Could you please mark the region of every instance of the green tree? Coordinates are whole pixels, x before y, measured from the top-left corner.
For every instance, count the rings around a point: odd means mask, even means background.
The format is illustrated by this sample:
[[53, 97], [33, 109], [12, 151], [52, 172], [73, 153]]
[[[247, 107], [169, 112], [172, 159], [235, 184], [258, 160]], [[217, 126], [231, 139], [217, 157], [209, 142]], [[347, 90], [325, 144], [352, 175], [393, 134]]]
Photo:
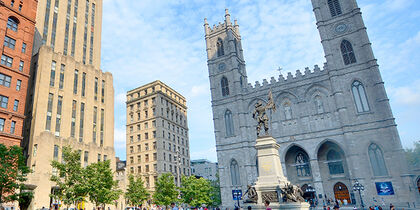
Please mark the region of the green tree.
[[406, 159], [407, 157], [408, 163], [410, 168], [420, 168], [420, 141], [418, 141], [414, 143], [414, 148], [405, 149]]
[[132, 206], [138, 206], [142, 205], [143, 202], [149, 199], [150, 195], [150, 194], [144, 186], [144, 184], [141, 178], [142, 177], [139, 177], [135, 178], [131, 173], [129, 176], [129, 184], [127, 190], [125, 194], [125, 197], [128, 203]]
[[14, 146], [8, 147], [3, 144], [0, 144], [0, 207], [3, 202], [14, 201], [19, 201], [19, 203], [23, 203], [29, 199], [31, 199], [33, 196], [32, 192], [26, 191], [24, 190], [26, 189], [24, 183], [27, 179], [26, 177], [29, 172], [30, 174], [30, 169], [26, 166], [25, 159], [22, 153], [22, 149], [18, 146]]
[[122, 192], [118, 188], [118, 181], [114, 180], [112, 169], [111, 169], [109, 160], [105, 161], [90, 164], [84, 171], [86, 179], [87, 193], [90, 201], [96, 205], [97, 209], [100, 205], [104, 210], [106, 204], [113, 204], [115, 200], [117, 200]]
[[213, 181], [209, 181], [211, 182], [212, 189], [211, 196], [212, 202], [213, 200], [212, 206], [216, 207], [221, 205], [221, 197], [220, 184], [220, 180], [219, 175], [220, 174], [216, 173], [216, 180]]
[[177, 191], [176, 186], [174, 182], [174, 178], [172, 174], [168, 173], [167, 173], [160, 175], [156, 183], [155, 184], [155, 191], [153, 197], [154, 201], [157, 205], [161, 205], [168, 206], [173, 202], [176, 202], [178, 199], [179, 192]]
[[211, 195], [212, 191], [212, 187], [209, 180], [202, 178], [198, 178], [198, 179], [194, 176], [183, 176], [181, 180], [182, 180], [180, 189], [182, 200], [184, 203], [188, 204], [193, 207], [198, 206], [202, 206], [200, 205], [205, 204], [209, 207], [212, 203]]
[[69, 147], [62, 147], [62, 161], [53, 160], [51, 164], [53, 168], [53, 172], [50, 180], [56, 183], [57, 188], [54, 191], [50, 196], [56, 199], [61, 200], [64, 204], [68, 206], [73, 204], [75, 205], [80, 202], [85, 201], [88, 191], [86, 180], [84, 176], [84, 169], [81, 167], [80, 156], [79, 152], [73, 150]]

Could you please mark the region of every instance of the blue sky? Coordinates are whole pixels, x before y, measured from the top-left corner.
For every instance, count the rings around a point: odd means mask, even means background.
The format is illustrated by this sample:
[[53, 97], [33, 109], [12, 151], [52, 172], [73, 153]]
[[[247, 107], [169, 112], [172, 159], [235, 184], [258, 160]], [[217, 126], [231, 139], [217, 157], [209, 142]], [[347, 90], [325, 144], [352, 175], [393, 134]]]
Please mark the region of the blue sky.
[[[217, 0], [103, 0], [102, 59], [101, 69], [112, 72], [114, 79], [115, 101], [115, 154], [125, 160], [126, 91], [158, 79], [164, 82], [187, 98], [191, 159], [206, 158], [216, 162], [216, 157], [204, 36], [203, 20], [206, 16], [210, 25], [223, 22], [225, 8], [229, 9], [232, 19], [238, 19], [249, 82], [260, 81], [265, 78], [278, 77], [278, 66], [283, 69], [282, 74], [299, 69], [303, 70], [307, 66], [311, 68], [316, 64], [321, 66], [325, 61], [310, 0], [233, 0], [227, 1]], [[359, 0], [358, 4], [362, 11], [376, 58], [378, 62], [404, 147], [412, 147], [414, 141], [420, 141], [420, 2], [416, 0]]]

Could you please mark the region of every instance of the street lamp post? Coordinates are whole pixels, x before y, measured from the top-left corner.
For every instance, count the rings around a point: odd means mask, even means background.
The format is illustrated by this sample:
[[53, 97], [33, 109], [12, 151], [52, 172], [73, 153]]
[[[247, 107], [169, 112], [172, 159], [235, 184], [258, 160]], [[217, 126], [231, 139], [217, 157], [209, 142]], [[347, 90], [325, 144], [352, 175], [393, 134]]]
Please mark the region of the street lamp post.
[[364, 186], [358, 182], [357, 178], [355, 181], [355, 184], [353, 186], [353, 191], [358, 191], [359, 193], [361, 204], [361, 206], [362, 210], [364, 210], [364, 205], [363, 200], [361, 194], [362, 191], [364, 191]]

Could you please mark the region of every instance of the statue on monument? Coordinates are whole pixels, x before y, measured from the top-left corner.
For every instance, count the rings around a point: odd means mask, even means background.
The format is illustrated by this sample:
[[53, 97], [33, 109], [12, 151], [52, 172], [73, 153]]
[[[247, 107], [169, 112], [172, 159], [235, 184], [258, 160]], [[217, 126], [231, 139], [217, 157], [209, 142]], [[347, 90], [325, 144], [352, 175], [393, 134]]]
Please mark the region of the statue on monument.
[[282, 193], [283, 201], [286, 202], [305, 202], [305, 200], [303, 197], [303, 191], [299, 188], [301, 187], [290, 184], [287, 184], [286, 186], [282, 188]]
[[255, 105], [255, 108], [252, 116], [257, 122], [257, 126], [256, 128], [257, 132], [257, 136], [259, 136], [261, 131], [262, 127], [264, 127], [265, 135], [268, 135], [269, 126], [268, 125], [269, 120], [267, 115], [266, 111], [270, 109], [274, 111], [275, 112], [276, 111], [276, 107], [273, 99], [271, 89], [269, 92], [268, 99], [268, 103], [264, 106], [262, 103], [262, 101], [258, 101]]
[[245, 195], [243, 196], [248, 195], [248, 198], [243, 202], [246, 203], [257, 203], [258, 196], [256, 190], [254, 186], [248, 185], [248, 189], [247, 190], [244, 194]]

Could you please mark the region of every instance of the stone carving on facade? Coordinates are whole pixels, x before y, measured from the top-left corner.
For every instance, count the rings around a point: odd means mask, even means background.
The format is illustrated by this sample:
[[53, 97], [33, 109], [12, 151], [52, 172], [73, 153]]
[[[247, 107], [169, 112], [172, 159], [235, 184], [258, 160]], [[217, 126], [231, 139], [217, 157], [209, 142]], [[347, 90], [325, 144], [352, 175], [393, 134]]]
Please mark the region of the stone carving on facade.
[[279, 202], [278, 195], [276, 191], [267, 191], [269, 192], [264, 192], [260, 193], [262, 194], [262, 201], [277, 202]]
[[257, 203], [258, 195], [254, 186], [248, 185], [248, 188], [244, 195], [244, 196], [247, 195], [248, 197], [249, 198], [245, 199], [244, 203]]
[[261, 100], [259, 101], [255, 104], [255, 108], [252, 117], [257, 121], [257, 125], [256, 129], [257, 133], [257, 136], [260, 136], [261, 129], [264, 128], [265, 134], [265, 135], [269, 135], [268, 130], [269, 132], [269, 119], [267, 115], [267, 110], [272, 109], [275, 113], [276, 107], [273, 99], [271, 89], [269, 92], [268, 99], [268, 103], [264, 106]]

